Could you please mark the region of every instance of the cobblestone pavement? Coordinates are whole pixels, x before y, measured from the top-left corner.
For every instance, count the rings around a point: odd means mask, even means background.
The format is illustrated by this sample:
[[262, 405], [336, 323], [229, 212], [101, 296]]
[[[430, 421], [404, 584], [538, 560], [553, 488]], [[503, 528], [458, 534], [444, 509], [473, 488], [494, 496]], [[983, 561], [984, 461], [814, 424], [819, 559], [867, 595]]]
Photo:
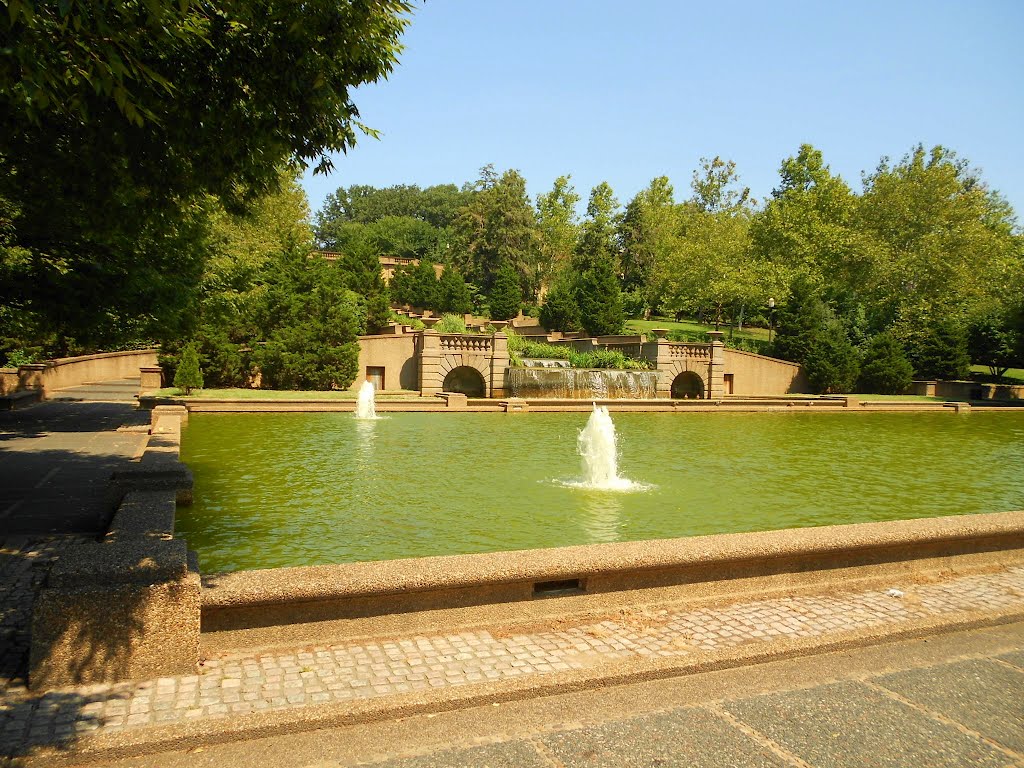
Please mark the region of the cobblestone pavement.
[[70, 743], [80, 736], [99, 731], [108, 733], [207, 718], [220, 718], [267, 710], [281, 710], [374, 699], [402, 693], [599, 667], [602, 663], [633, 658], [680, 658], [696, 652], [712, 652], [746, 644], [767, 644], [779, 639], [819, 637], [872, 628], [896, 628], [910, 621], [969, 611], [994, 611], [1024, 607], [1024, 566], [994, 573], [959, 577], [932, 583], [902, 586], [902, 590], [850, 592], [753, 600], [715, 608], [647, 607], [572, 626], [559, 625], [513, 635], [483, 630], [445, 635], [421, 635], [388, 641], [316, 646], [283, 653], [224, 655], [206, 661], [200, 674], [139, 682], [56, 691], [35, 697], [11, 684], [0, 704], [0, 754], [22, 754], [35, 745]]
[[77, 536], [44, 538], [12, 537], [0, 542], [0, 697], [6, 698], [11, 695], [24, 695], [26, 682], [32, 606], [36, 595], [54, 558], [67, 548], [86, 540]]

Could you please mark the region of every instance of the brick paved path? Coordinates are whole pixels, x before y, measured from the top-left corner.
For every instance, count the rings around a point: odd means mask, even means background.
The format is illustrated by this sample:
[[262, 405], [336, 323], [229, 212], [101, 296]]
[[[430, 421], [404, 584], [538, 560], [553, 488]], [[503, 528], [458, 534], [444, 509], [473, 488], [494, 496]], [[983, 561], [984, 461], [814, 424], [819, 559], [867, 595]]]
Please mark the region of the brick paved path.
[[688, 610], [676, 606], [625, 611], [600, 621], [507, 635], [484, 630], [448, 635], [421, 635], [389, 641], [317, 646], [286, 653], [220, 656], [206, 661], [199, 675], [52, 692], [35, 698], [15, 685], [8, 686], [0, 710], [0, 754], [20, 754], [38, 744], [69, 743], [79, 736], [102, 730], [108, 733], [205, 718], [219, 718], [266, 710], [281, 710], [386, 697], [411, 691], [448, 688], [524, 676], [541, 676], [561, 671], [594, 669], [607, 662], [634, 658], [681, 657], [698, 652], [712, 652], [745, 644], [767, 644], [782, 638], [819, 637], [878, 627], [896, 628], [911, 621], [968, 611], [1001, 611], [1024, 606], [1024, 566], [999, 572], [902, 587], [904, 594], [870, 591], [800, 596], [748, 601], [722, 607]]

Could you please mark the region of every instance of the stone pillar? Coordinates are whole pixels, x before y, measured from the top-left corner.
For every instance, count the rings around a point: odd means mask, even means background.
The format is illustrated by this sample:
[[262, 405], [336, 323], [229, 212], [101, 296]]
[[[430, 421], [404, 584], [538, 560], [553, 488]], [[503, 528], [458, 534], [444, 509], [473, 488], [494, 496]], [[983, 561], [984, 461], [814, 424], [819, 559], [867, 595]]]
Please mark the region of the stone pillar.
[[660, 338], [656, 341], [646, 342], [641, 347], [643, 357], [653, 364], [654, 369], [658, 372], [656, 387], [656, 398], [671, 398], [672, 377], [671, 362], [669, 354], [670, 344], [667, 340]]
[[47, 364], [28, 364], [19, 366], [18, 370], [19, 384], [20, 388], [24, 390], [35, 389], [45, 393], [45, 389], [43, 377]]
[[163, 371], [161, 367], [157, 366], [140, 367], [140, 394], [159, 390], [162, 386]]
[[708, 385], [708, 398], [713, 399], [719, 399], [725, 396], [724, 375], [724, 345], [723, 341], [724, 331], [709, 331], [708, 335], [711, 341], [711, 361], [709, 366]]
[[201, 588], [196, 559], [189, 557], [184, 541], [143, 536], [116, 542], [90, 542], [72, 548], [55, 562], [35, 602], [31, 632], [29, 683], [33, 690], [134, 679], [194, 674], [198, 666], [201, 601]]
[[488, 396], [492, 398], [505, 397], [505, 372], [510, 363], [507, 340], [507, 335], [503, 333], [496, 333], [492, 337], [490, 368], [490, 380], [488, 384]]
[[421, 331], [420, 345], [419, 378], [420, 396], [432, 396], [442, 390], [443, 381], [440, 370], [441, 355], [439, 334], [432, 330]]

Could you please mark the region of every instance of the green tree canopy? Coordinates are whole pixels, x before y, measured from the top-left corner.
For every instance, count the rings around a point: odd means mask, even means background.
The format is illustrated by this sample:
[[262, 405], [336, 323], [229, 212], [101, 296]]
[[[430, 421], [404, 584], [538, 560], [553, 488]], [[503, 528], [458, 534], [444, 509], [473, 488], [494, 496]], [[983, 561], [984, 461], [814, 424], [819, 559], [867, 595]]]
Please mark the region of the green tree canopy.
[[462, 208], [454, 226], [459, 240], [454, 260], [468, 280], [478, 286], [484, 294], [489, 295], [500, 271], [506, 262], [512, 265], [532, 294], [536, 294], [538, 288], [537, 261], [536, 255], [539, 245], [536, 216], [527, 194], [525, 180], [516, 170], [508, 170], [499, 176], [490, 164], [482, 169], [480, 177], [474, 186], [476, 193], [467, 205]]
[[909, 340], [914, 328], [926, 316], [950, 318], [962, 325], [1007, 300], [1007, 286], [1020, 285], [1024, 267], [1012, 209], [982, 182], [978, 173], [944, 147], [937, 146], [928, 152], [920, 145], [893, 166], [884, 160], [865, 180], [865, 188], [858, 207], [857, 225], [878, 247], [878, 257], [871, 261], [871, 273], [867, 280], [881, 325], [893, 325], [898, 336]]
[[395, 65], [410, 3], [403, 0], [310, 2], [219, 0], [174, 3], [129, 1], [39, 3], [11, 0], [0, 20], [0, 226], [0, 307], [25, 319], [57, 351], [102, 347], [133, 336], [172, 332], [190, 303], [201, 271], [209, 194], [234, 211], [277, 186], [280, 165], [291, 162], [330, 168], [329, 153], [351, 148], [362, 126], [350, 92], [355, 86], [384, 78]]
[[673, 189], [667, 177], [661, 176], [652, 180], [647, 188], [638, 193], [628, 204], [620, 225], [621, 263], [623, 290], [637, 292], [647, 313], [659, 303], [661, 296], [657, 279], [658, 269], [670, 259], [678, 244], [678, 217], [673, 198]]
[[568, 266], [574, 252], [579, 234], [579, 225], [576, 208], [580, 198], [572, 185], [570, 176], [560, 176], [555, 180], [552, 190], [537, 196], [537, 221], [540, 238], [539, 256], [535, 272], [539, 288], [547, 289]]

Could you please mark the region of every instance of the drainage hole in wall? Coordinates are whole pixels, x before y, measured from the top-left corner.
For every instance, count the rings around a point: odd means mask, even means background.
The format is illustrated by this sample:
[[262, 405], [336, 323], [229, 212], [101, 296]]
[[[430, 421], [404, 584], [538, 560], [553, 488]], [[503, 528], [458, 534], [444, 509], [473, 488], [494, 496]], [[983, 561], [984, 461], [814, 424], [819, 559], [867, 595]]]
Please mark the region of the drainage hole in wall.
[[564, 580], [541, 582], [534, 583], [533, 592], [533, 597], [547, 597], [580, 594], [585, 593], [585, 588], [581, 579], [570, 579]]

